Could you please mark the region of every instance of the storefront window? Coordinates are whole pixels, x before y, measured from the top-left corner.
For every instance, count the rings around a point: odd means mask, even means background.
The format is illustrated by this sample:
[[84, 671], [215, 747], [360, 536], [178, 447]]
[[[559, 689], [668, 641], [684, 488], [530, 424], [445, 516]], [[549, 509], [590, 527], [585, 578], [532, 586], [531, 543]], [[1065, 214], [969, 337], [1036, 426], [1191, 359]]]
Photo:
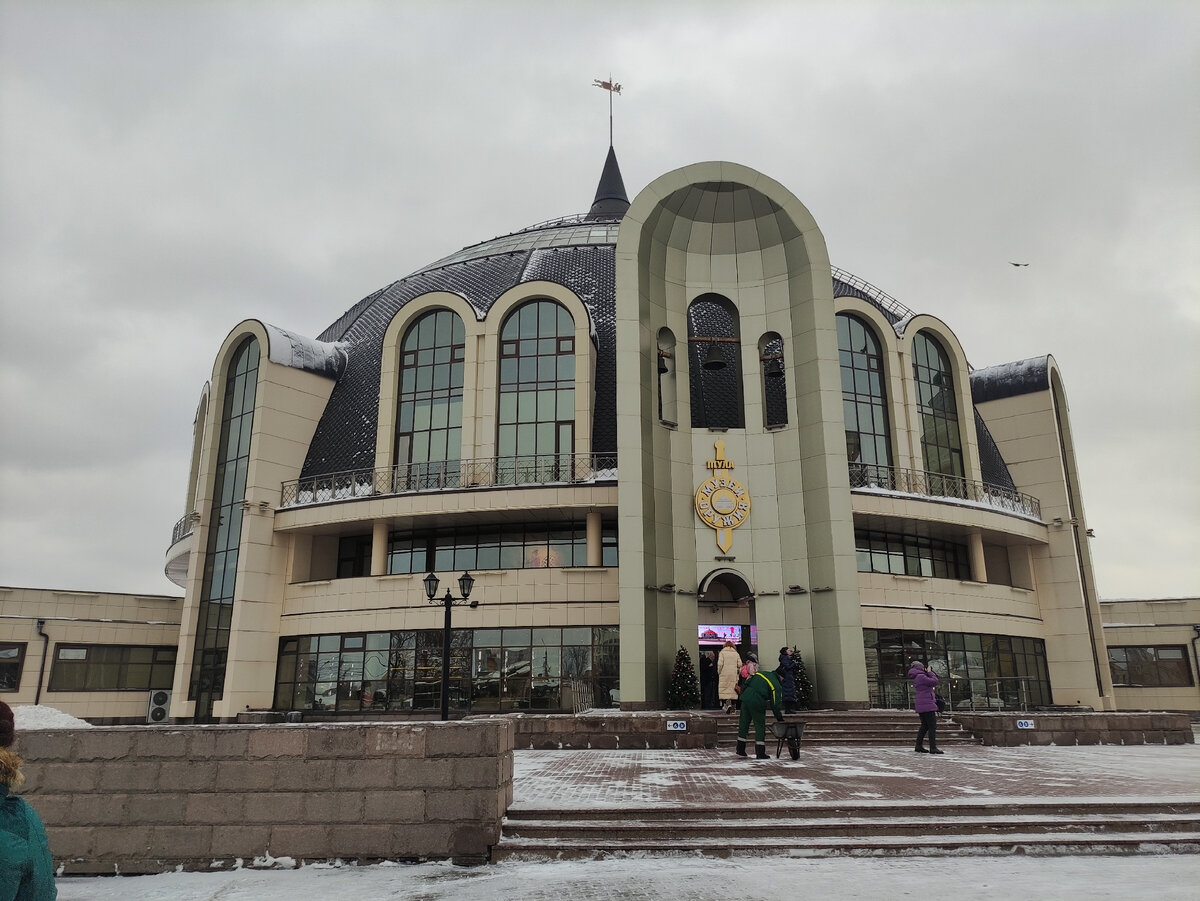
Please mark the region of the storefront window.
[[[597, 707], [619, 703], [619, 630], [615, 627], [562, 627], [461, 630], [453, 631], [450, 666], [450, 706], [457, 711], [571, 710], [578, 691], [591, 691]], [[436, 630], [289, 637], [281, 639], [274, 708], [329, 713], [361, 713], [369, 710], [434, 712], [440, 708], [443, 631]]]
[[1024, 710], [1049, 705], [1052, 701], [1043, 640], [1034, 638], [973, 633], [956, 633], [877, 629], [864, 629], [865, 658], [872, 706], [883, 708], [906, 708], [912, 705], [912, 691], [907, 672], [913, 660], [926, 661], [941, 679], [939, 691], [955, 710], [988, 709]]

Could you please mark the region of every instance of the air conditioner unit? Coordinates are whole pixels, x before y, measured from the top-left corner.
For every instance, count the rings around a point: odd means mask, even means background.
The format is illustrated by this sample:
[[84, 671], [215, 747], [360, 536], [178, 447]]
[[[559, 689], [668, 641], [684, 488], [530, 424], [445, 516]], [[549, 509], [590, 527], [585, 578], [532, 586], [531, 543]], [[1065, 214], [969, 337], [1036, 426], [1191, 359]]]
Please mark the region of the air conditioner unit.
[[149, 694], [146, 722], [152, 724], [165, 723], [168, 718], [172, 692], [167, 690], [152, 690]]

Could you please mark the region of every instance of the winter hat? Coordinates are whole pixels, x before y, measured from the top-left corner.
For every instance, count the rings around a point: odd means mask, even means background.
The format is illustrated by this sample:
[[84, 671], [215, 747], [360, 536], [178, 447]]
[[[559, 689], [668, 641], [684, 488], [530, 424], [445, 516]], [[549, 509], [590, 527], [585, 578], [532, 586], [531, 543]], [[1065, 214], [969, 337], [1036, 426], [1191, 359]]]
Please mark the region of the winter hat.
[[925, 668], [925, 664], [918, 660], [917, 661], [913, 661], [911, 665], [910, 664], [910, 669], [915, 667], [919, 667], [923, 669]]
[[15, 720], [13, 711], [7, 703], [0, 701], [0, 747], [6, 748], [12, 745], [15, 740]]
[[747, 655], [747, 660], [752, 661], [757, 663], [758, 661], [756, 654], [752, 653]]
[[786, 645], [780, 649], [780, 655], [785, 655], [788, 653], [789, 649]]

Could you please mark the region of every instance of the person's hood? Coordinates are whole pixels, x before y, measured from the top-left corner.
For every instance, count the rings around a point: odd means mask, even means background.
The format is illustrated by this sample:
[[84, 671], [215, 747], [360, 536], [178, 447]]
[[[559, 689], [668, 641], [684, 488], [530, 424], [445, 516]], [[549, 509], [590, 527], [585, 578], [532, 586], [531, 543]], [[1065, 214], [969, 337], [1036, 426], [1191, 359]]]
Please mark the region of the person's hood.
[[0, 785], [14, 788], [19, 786], [23, 781], [23, 775], [20, 770], [22, 759], [14, 752], [6, 748], [0, 748]]

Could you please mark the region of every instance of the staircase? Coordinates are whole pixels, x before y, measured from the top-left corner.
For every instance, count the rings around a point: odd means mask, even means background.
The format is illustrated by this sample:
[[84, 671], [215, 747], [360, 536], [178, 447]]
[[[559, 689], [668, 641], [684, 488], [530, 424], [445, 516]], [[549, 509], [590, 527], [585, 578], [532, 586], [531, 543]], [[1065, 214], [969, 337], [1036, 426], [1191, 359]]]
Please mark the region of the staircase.
[[[801, 745], [835, 746], [878, 745], [910, 746], [914, 744], [919, 724], [917, 716], [909, 711], [887, 710], [835, 711], [806, 711], [785, 715], [788, 722], [799, 721], [805, 723]], [[978, 740], [947, 715], [938, 721], [937, 738], [939, 745], [978, 744]], [[733, 748], [737, 738], [738, 716], [714, 712], [719, 717], [716, 747], [721, 748]], [[773, 714], [767, 713], [768, 726], [767, 743], [769, 752], [774, 756], [776, 742], [768, 730]]]
[[1200, 853], [1200, 802], [1169, 803], [1133, 800], [1032, 801], [1027, 803], [938, 800], [932, 807], [923, 802], [868, 803], [836, 803], [799, 808], [761, 807], [728, 810], [693, 807], [628, 807], [589, 810], [515, 809], [508, 811], [499, 843], [492, 848], [492, 860], [598, 859], [629, 854], [732, 856], [896, 856], [1023, 853], [1037, 855]]

